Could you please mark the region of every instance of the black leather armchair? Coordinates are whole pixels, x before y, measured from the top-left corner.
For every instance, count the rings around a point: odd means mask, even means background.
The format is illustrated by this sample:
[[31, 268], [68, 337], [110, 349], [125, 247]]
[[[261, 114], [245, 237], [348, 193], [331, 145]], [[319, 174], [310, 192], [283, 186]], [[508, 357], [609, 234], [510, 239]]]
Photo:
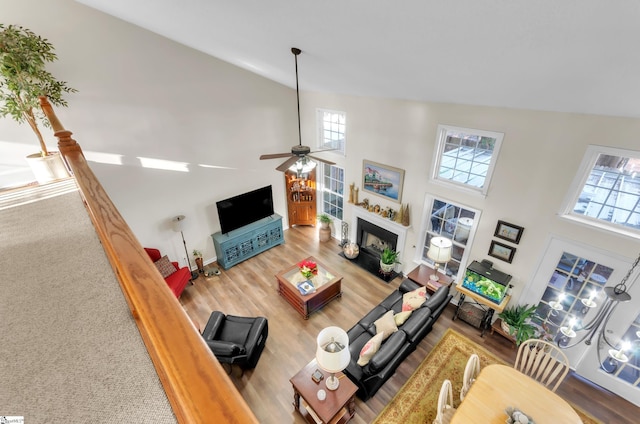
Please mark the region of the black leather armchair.
[[251, 369], [255, 367], [265, 346], [268, 333], [268, 320], [264, 317], [242, 317], [224, 314], [218, 311], [213, 311], [202, 334], [202, 336], [220, 363], [237, 364], [243, 369]]

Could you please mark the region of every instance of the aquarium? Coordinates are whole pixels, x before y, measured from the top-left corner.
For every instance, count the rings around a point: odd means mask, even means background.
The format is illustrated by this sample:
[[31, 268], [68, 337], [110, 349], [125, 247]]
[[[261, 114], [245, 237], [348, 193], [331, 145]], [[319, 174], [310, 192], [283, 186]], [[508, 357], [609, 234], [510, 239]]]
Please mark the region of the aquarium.
[[484, 261], [481, 263], [475, 261], [466, 269], [464, 279], [462, 283], [463, 287], [499, 305], [506, 295], [511, 276], [492, 268], [492, 263], [488, 261]]

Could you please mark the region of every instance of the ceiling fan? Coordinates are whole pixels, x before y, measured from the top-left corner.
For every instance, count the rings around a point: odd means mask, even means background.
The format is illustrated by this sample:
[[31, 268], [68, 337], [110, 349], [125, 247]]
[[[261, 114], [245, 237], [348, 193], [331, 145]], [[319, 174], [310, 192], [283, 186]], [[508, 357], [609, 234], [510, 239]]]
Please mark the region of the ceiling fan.
[[291, 168], [295, 164], [294, 168], [300, 172], [304, 169], [313, 169], [315, 163], [311, 159], [319, 161], [331, 165], [336, 163], [309, 154], [331, 150], [335, 149], [320, 150], [312, 153], [310, 147], [302, 145], [301, 137], [300, 114], [299, 89], [298, 82], [298, 73], [297, 56], [301, 53], [300, 49], [294, 47], [290, 49], [294, 55], [295, 61], [296, 83], [297, 109], [298, 124], [299, 144], [292, 146], [290, 153], [285, 153], [265, 154], [260, 156], [260, 160], [279, 158], [289, 158], [275, 169], [283, 172]]

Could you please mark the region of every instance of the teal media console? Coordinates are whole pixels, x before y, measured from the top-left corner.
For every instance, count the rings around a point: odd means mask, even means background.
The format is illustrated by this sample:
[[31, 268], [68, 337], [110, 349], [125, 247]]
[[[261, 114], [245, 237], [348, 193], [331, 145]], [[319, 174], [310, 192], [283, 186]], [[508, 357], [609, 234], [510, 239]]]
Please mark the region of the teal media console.
[[223, 269], [227, 269], [239, 263], [273, 247], [284, 243], [282, 223], [282, 216], [275, 214], [270, 217], [265, 218], [224, 234], [218, 232], [211, 235], [214, 243], [218, 263]]

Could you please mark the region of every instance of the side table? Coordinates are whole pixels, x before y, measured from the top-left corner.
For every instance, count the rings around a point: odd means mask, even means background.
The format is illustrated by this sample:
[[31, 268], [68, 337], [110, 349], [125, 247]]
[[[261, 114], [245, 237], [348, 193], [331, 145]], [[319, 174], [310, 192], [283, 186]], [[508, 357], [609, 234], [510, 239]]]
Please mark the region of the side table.
[[511, 297], [510, 295], [506, 295], [500, 304], [497, 304], [464, 287], [460, 283], [455, 285], [455, 290], [459, 292], [460, 295], [453, 319], [454, 320], [458, 317], [461, 306], [464, 302], [467, 296], [484, 310], [484, 315], [480, 325], [481, 333], [481, 337], [484, 337], [485, 332], [491, 325], [492, 319], [495, 312], [501, 313], [508, 303]]
[[502, 319], [499, 318], [492, 324], [491, 329], [491, 333], [493, 336], [494, 332], [496, 332], [508, 340], [512, 343], [514, 348], [517, 347], [516, 341], [515, 337], [510, 334], [502, 329]]
[[[309, 423], [330, 424], [347, 423], [355, 414], [355, 395], [358, 387], [341, 372], [335, 375], [340, 381], [339, 387], [333, 391], [327, 389], [325, 383], [330, 374], [321, 370], [314, 359], [289, 380], [293, 386], [294, 396], [293, 406]], [[319, 383], [314, 382], [312, 375], [315, 370], [320, 370], [324, 377]], [[326, 398], [322, 401], [318, 399], [317, 393], [321, 388], [326, 392]]]
[[418, 284], [426, 287], [429, 294], [433, 294], [438, 288], [443, 285], [450, 286], [453, 280], [448, 276], [440, 272], [437, 273], [439, 279], [437, 282], [433, 282], [430, 277], [434, 272], [434, 270], [426, 265], [421, 264], [411, 271], [406, 277]]

